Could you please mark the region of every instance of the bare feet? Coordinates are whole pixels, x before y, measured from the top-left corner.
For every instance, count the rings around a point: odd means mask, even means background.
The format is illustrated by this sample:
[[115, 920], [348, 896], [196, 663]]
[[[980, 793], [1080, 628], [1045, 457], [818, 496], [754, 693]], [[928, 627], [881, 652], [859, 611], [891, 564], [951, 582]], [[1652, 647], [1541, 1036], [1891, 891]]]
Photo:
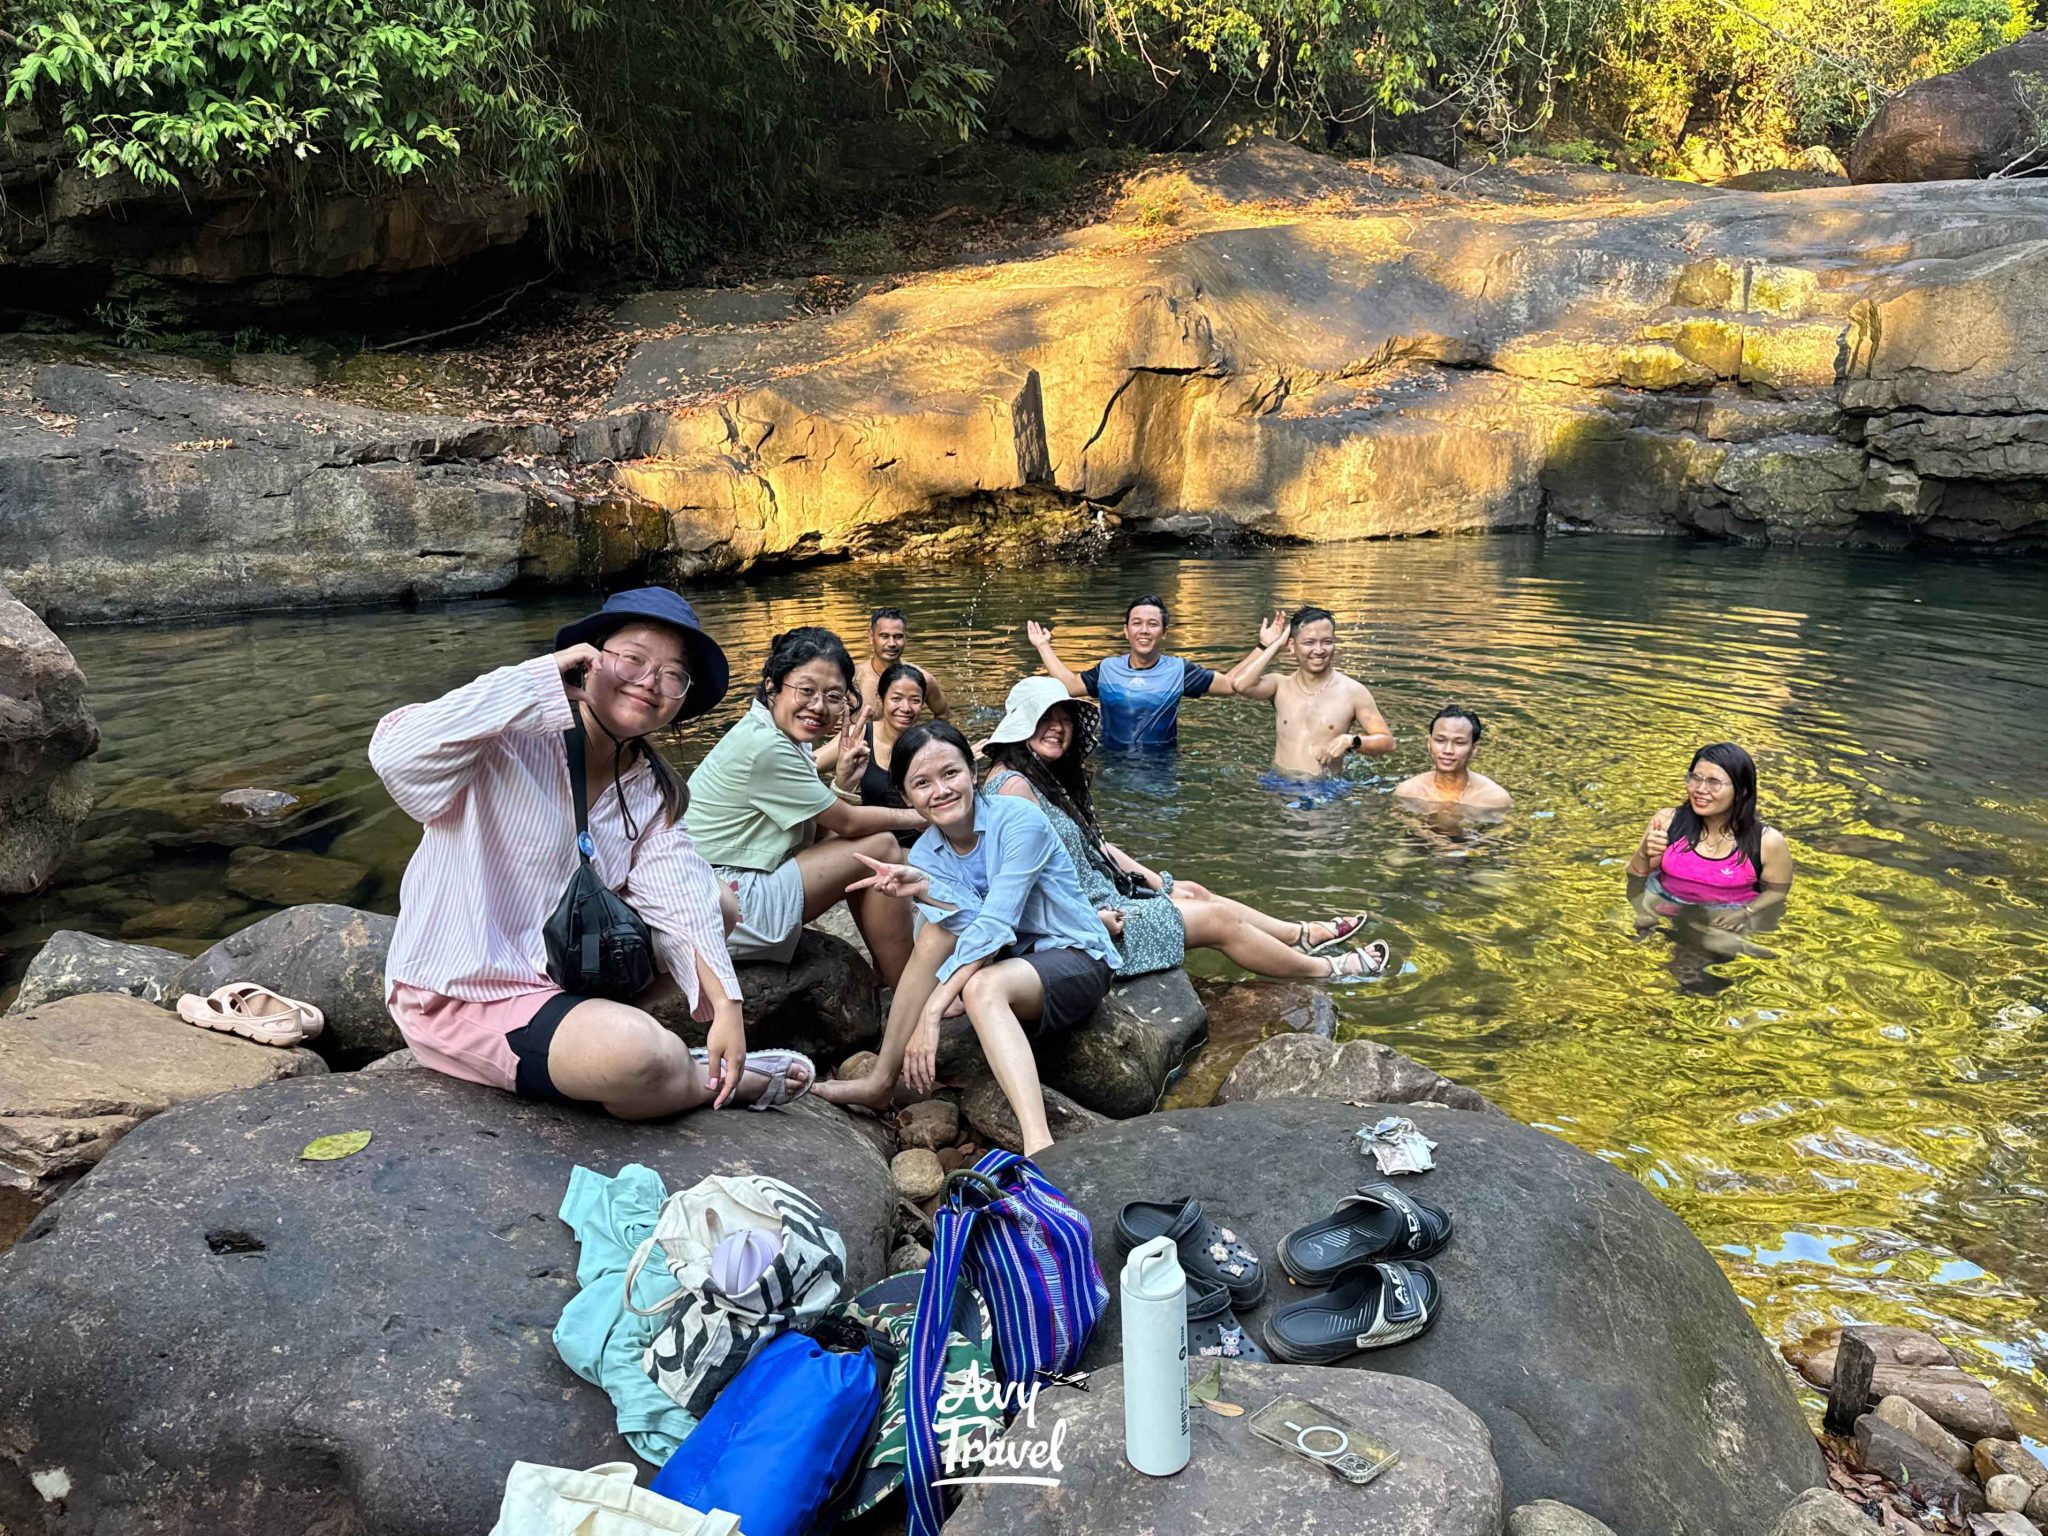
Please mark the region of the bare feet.
[[843, 1106], [865, 1108], [878, 1113], [886, 1112], [891, 1106], [894, 1098], [895, 1081], [875, 1075], [856, 1079], [836, 1079], [821, 1081], [815, 1089], [815, 1096], [827, 1102]]

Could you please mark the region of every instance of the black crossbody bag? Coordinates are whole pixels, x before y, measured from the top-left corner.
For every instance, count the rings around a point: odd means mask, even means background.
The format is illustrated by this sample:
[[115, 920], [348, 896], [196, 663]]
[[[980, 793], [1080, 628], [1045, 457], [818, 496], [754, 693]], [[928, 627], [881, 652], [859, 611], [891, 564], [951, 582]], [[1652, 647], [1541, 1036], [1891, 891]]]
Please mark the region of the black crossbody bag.
[[580, 717], [564, 736], [576, 826], [577, 867], [544, 931], [550, 978], [570, 995], [626, 1001], [644, 991], [656, 978], [651, 930], [630, 904], [603, 883], [591, 860], [596, 848], [588, 830], [586, 771], [586, 733]]

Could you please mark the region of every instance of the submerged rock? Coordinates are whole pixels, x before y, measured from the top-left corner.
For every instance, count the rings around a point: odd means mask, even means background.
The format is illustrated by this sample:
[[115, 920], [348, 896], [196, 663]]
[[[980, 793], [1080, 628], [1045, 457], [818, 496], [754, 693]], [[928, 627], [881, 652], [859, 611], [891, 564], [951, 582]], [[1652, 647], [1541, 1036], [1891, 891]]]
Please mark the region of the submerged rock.
[[1039, 1394], [1033, 1415], [1015, 1420], [1001, 1442], [1003, 1460], [990, 1473], [1041, 1470], [1028, 1462], [1034, 1447], [1046, 1463], [1058, 1452], [1057, 1488], [970, 1484], [947, 1529], [957, 1536], [1103, 1536], [1107, 1533], [1154, 1532], [1183, 1536], [1241, 1536], [1245, 1533], [1348, 1532], [1378, 1536], [1499, 1536], [1503, 1490], [1486, 1425], [1450, 1393], [1398, 1375], [1231, 1361], [1222, 1364], [1219, 1398], [1251, 1410], [1284, 1395], [1310, 1400], [1401, 1455], [1400, 1467], [1367, 1490], [1356, 1487], [1308, 1459], [1284, 1453], [1248, 1434], [1243, 1417], [1226, 1418], [1191, 1405], [1192, 1459], [1171, 1478], [1147, 1478], [1124, 1460], [1124, 1386], [1120, 1364], [1091, 1372], [1085, 1391], [1057, 1385]]
[[41, 1211], [107, 1155], [116, 1143], [152, 1116], [188, 1101], [285, 1078], [326, 1072], [323, 1062], [309, 1051], [274, 1048], [187, 1024], [172, 1013], [121, 993], [68, 996], [10, 1015], [0, 1027], [0, 1248], [12, 1243]]
[[[1431, 1263], [1445, 1287], [1441, 1320], [1421, 1339], [1349, 1359], [1345, 1367], [1396, 1372], [1445, 1388], [1486, 1420], [1510, 1504], [1554, 1498], [1624, 1531], [1673, 1536], [1751, 1536], [1768, 1529], [1796, 1493], [1825, 1479], [1818, 1448], [1782, 1372], [1713, 1259], [1670, 1210], [1628, 1176], [1548, 1135], [1499, 1116], [1409, 1105], [1397, 1107], [1438, 1145], [1435, 1171], [1401, 1180], [1401, 1188], [1448, 1208], [1457, 1234]], [[1352, 1133], [1381, 1108], [1284, 1098], [1156, 1115], [1099, 1127], [1044, 1156], [1045, 1173], [1089, 1215], [1105, 1270], [1115, 1265], [1114, 1220], [1125, 1201], [1191, 1195], [1271, 1261], [1281, 1237], [1328, 1213], [1371, 1169], [1353, 1148]], [[1088, 1351], [1091, 1365], [1116, 1360], [1121, 1348], [1114, 1287], [1110, 1307]], [[1249, 1319], [1256, 1334], [1275, 1305], [1300, 1292], [1277, 1282]]]
[[242, 788], [223, 792], [215, 802], [223, 811], [255, 820], [274, 820], [282, 817], [299, 805], [299, 798], [285, 791], [257, 788]]
[[[821, 1203], [846, 1239], [850, 1287], [880, 1278], [893, 1197], [887, 1168], [837, 1113], [814, 1103], [772, 1113], [706, 1112], [634, 1125], [588, 1110], [537, 1104], [425, 1071], [327, 1077], [223, 1096], [162, 1115], [140, 1129], [0, 1262], [0, 1313], [33, 1347], [0, 1358], [0, 1525], [23, 1534], [151, 1529], [234, 1532], [376, 1531], [387, 1536], [475, 1536], [491, 1527], [513, 1459], [579, 1468], [626, 1456], [610, 1399], [563, 1366], [550, 1337], [562, 1307], [576, 1292], [577, 1245], [556, 1214], [574, 1165], [609, 1173], [632, 1161], [650, 1165], [674, 1191], [710, 1173], [758, 1172], [791, 1181]], [[367, 1149], [337, 1162], [300, 1162], [299, 1151], [315, 1137], [353, 1129], [373, 1132]], [[50, 1504], [33, 1480], [54, 1468], [67, 1474], [70, 1494]]]
[[1265, 1039], [1280, 1035], [1300, 1033], [1332, 1037], [1337, 1026], [1335, 1009], [1326, 985], [1267, 979], [1225, 982], [1201, 978], [1194, 984], [1208, 1016], [1208, 1039], [1189, 1062], [1185, 1073], [1172, 1087], [1165, 1103], [1171, 1108], [1194, 1107], [1213, 1102], [1221, 1085], [1245, 1054]]
[[[0, 895], [19, 895], [41, 890], [52, 878], [93, 802], [90, 759], [99, 746], [99, 729], [85, 701], [86, 681], [70, 651], [30, 609], [0, 585]], [[4, 474], [0, 474], [0, 506], [7, 502]]]
[[74, 930], [61, 930], [52, 935], [30, 963], [7, 1013], [20, 1013], [60, 998], [89, 993], [120, 993], [170, 1008], [179, 994], [175, 983], [192, 961], [190, 956], [170, 950], [115, 941]]
[[370, 870], [355, 862], [287, 849], [246, 846], [235, 849], [228, 860], [224, 882], [229, 889], [254, 900], [285, 907], [324, 903], [346, 904], [362, 894], [370, 881]]
[[1218, 1104], [1291, 1096], [1305, 1096], [1352, 1102], [1400, 1104], [1433, 1101], [1451, 1108], [1501, 1114], [1488, 1099], [1377, 1041], [1353, 1040], [1338, 1044], [1312, 1034], [1274, 1037], [1258, 1045], [1241, 1060], [1215, 1095]]
[[384, 1002], [384, 964], [396, 921], [391, 917], [334, 904], [311, 904], [280, 911], [218, 942], [192, 961], [177, 983], [179, 990], [205, 994], [230, 981], [251, 981], [323, 1010], [325, 1030], [312, 1044], [332, 1065], [352, 1069], [406, 1045]]

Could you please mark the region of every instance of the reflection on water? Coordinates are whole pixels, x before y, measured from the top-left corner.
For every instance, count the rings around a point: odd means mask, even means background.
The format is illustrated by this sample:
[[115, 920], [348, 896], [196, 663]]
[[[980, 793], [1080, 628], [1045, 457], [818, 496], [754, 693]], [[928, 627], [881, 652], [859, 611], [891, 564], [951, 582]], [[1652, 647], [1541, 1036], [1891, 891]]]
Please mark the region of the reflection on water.
[[[1975, 1345], [1975, 1360], [2027, 1395], [2047, 1354], [2048, 1231], [2040, 1219], [2048, 1176], [2047, 929], [2037, 905], [2048, 871], [2047, 567], [2003, 562], [1794, 555], [1662, 542], [1496, 538], [1229, 556], [1132, 555], [1098, 567], [1019, 571], [835, 569], [702, 593], [699, 607], [748, 675], [774, 632], [801, 619], [857, 634], [876, 601], [910, 611], [913, 645], [984, 729], [1030, 658], [1023, 620], [1054, 615], [1070, 663], [1114, 652], [1124, 601], [1150, 589], [1172, 606], [1174, 647], [1212, 666], [1241, 657], [1270, 608], [1314, 600], [1339, 614], [1339, 665], [1370, 682], [1402, 745], [1331, 797], [1259, 786], [1272, 749], [1269, 710], [1232, 698], [1187, 703], [1178, 759], [1121, 759], [1104, 766], [1100, 794], [1111, 835], [1149, 863], [1290, 915], [1376, 910], [1400, 974], [1338, 992], [1343, 1026], [1384, 1039], [1643, 1179], [1717, 1252], [1769, 1338], [1785, 1341], [1826, 1319], [1916, 1323]], [[536, 650], [586, 603], [552, 599], [405, 612], [269, 617], [192, 628], [73, 632], [104, 732], [101, 809], [58, 890], [0, 911], [8, 980], [54, 926], [78, 926], [191, 948], [268, 910], [223, 883], [234, 841], [275, 840], [367, 869], [362, 903], [391, 909], [414, 831], [369, 775], [363, 745], [379, 713]], [[1651, 810], [1677, 802], [1692, 749], [1717, 738], [1741, 740], [1759, 758], [1764, 815], [1791, 839], [1799, 881], [1764, 954], [1716, 955], [1636, 932], [1622, 868]], [[1449, 826], [1394, 807], [1391, 787], [1426, 766], [1423, 723], [1453, 699], [1488, 721], [1475, 766], [1513, 791], [1518, 809], [1496, 827]], [[289, 788], [307, 804], [275, 833], [222, 827], [210, 808], [220, 790], [248, 784]], [[688, 765], [741, 700], [681, 744]]]

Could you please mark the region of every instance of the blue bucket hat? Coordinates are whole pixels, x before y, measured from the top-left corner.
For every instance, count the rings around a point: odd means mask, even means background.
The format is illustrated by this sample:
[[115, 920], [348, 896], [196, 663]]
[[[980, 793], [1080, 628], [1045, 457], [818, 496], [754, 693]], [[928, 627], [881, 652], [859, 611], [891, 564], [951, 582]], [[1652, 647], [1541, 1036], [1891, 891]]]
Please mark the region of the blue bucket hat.
[[607, 638], [630, 623], [645, 620], [661, 623], [680, 631], [684, 641], [691, 682], [676, 719], [699, 716], [715, 708], [728, 691], [730, 672], [726, 656], [716, 642], [701, 628], [692, 605], [675, 592], [665, 587], [644, 587], [613, 594], [599, 610], [558, 629], [553, 649], [557, 651], [584, 642], [601, 648]]

